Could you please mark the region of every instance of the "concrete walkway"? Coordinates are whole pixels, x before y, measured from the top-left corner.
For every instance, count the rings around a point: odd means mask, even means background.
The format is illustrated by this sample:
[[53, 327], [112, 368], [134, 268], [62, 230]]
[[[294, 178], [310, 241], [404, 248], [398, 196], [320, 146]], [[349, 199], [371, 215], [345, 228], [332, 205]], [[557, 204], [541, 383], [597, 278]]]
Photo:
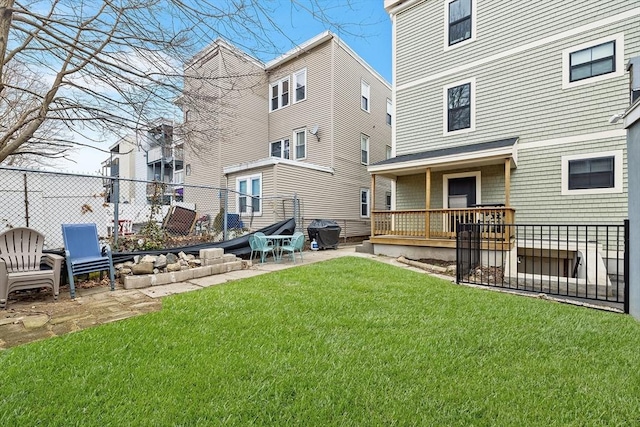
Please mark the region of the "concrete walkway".
[[162, 308], [162, 297], [204, 288], [296, 266], [314, 263], [344, 256], [353, 256], [366, 257], [424, 273], [424, 271], [398, 262], [394, 259], [355, 252], [355, 246], [345, 246], [335, 250], [305, 251], [303, 263], [298, 258], [296, 264], [285, 258], [282, 263], [273, 263], [270, 258], [266, 264], [255, 263], [247, 269], [189, 280], [190, 281], [139, 289], [124, 290], [120, 284], [112, 293], [106, 285], [84, 289], [78, 286], [75, 300], [70, 299], [68, 287], [61, 287], [58, 301], [54, 301], [49, 290], [10, 294], [7, 310], [0, 310], [0, 350], [15, 346], [80, 330], [97, 325], [116, 321], [158, 310]]

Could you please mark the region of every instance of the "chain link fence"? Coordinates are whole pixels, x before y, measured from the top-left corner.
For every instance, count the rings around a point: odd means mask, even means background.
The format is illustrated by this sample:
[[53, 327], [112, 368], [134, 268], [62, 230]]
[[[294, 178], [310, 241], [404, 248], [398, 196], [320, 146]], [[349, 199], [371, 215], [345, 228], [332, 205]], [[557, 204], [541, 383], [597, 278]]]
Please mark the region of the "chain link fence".
[[45, 234], [45, 249], [59, 249], [63, 247], [61, 223], [96, 223], [100, 238], [110, 242], [115, 250], [159, 249], [198, 243], [223, 241], [232, 239], [285, 219], [294, 218], [297, 224], [302, 224], [301, 201], [294, 195], [272, 195], [255, 197], [225, 188], [201, 185], [192, 185], [101, 176], [53, 172], [16, 168], [0, 167], [0, 231], [17, 227], [29, 227]]

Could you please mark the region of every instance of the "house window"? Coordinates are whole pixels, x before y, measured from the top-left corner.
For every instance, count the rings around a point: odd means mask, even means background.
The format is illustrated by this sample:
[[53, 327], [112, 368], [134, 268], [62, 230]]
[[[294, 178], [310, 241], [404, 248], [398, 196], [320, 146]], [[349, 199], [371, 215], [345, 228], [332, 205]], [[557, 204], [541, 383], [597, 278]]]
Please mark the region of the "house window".
[[364, 81], [361, 81], [361, 106], [362, 110], [369, 112], [370, 110], [370, 85]]
[[295, 151], [295, 159], [298, 160], [306, 158], [306, 133], [307, 133], [306, 129], [303, 129], [294, 131]]
[[390, 159], [392, 156], [392, 150], [391, 146], [387, 145], [386, 146], [386, 159]]
[[614, 150], [614, 151], [594, 153], [586, 155], [582, 154], [562, 157], [562, 195], [585, 194], [619, 193], [622, 192], [622, 150]]
[[563, 69], [563, 88], [565, 89], [577, 86], [594, 83], [599, 81], [624, 76], [624, 35], [621, 33], [595, 40], [565, 49], [562, 53]]
[[391, 100], [387, 99], [387, 108], [386, 119], [386, 123], [391, 126], [392, 124], [392, 104]]
[[270, 97], [271, 101], [270, 107], [271, 111], [274, 111], [289, 105], [289, 77], [288, 77], [270, 85], [271, 93]]
[[446, 0], [446, 14], [447, 42], [448, 46], [452, 46], [467, 40], [473, 40], [475, 20], [473, 16], [473, 4], [472, 0]]
[[238, 213], [243, 214], [261, 215], [261, 199], [262, 195], [261, 193], [262, 189], [261, 182], [262, 174], [252, 175], [253, 176], [240, 177], [236, 179], [236, 187], [238, 192], [237, 199]]
[[453, 132], [463, 130], [473, 130], [474, 126], [474, 85], [475, 81], [470, 81], [445, 87], [445, 105], [446, 103], [445, 133]]
[[294, 103], [302, 101], [306, 99], [306, 88], [307, 72], [305, 68], [293, 74], [294, 99]]
[[569, 190], [600, 188], [610, 188], [614, 187], [614, 162], [615, 158], [613, 156], [605, 157], [576, 160], [572, 160], [568, 162], [568, 186]]
[[362, 134], [361, 135], [361, 163], [365, 165], [369, 165], [369, 136]]
[[284, 139], [270, 143], [270, 157], [277, 157], [286, 159], [290, 159], [290, 143], [289, 139]]
[[387, 210], [391, 210], [391, 192], [386, 192], [385, 195], [385, 209]]
[[370, 207], [369, 209], [370, 201], [370, 190], [368, 189], [364, 189], [364, 188], [360, 190], [360, 216], [364, 218], [368, 218], [370, 215]]
[[596, 46], [580, 50], [570, 54], [570, 82], [572, 82], [605, 74], [615, 72], [615, 41], [611, 41]]

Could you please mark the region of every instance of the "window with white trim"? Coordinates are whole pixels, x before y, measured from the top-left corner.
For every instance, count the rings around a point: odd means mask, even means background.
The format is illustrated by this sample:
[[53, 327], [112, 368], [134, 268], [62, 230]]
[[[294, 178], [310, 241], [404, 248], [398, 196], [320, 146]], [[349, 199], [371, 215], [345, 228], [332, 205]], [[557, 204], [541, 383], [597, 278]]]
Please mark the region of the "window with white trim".
[[274, 111], [289, 105], [289, 76], [276, 82], [270, 85], [270, 111]]
[[450, 0], [447, 5], [448, 17], [447, 23], [448, 45], [451, 46], [472, 38], [472, 0]]
[[469, 80], [449, 85], [444, 88], [444, 133], [473, 131], [475, 128], [475, 78]]
[[599, 45], [574, 52], [569, 55], [570, 67], [570, 82], [581, 80], [609, 73], [615, 72], [615, 41], [610, 41]]
[[562, 157], [562, 195], [591, 194], [616, 193], [621, 193], [623, 176], [622, 165], [622, 150], [615, 150], [611, 151], [586, 154], [571, 155]]
[[237, 199], [237, 212], [243, 215], [247, 215], [251, 214], [256, 215], [261, 215], [261, 208], [262, 188], [261, 184], [262, 178], [262, 174], [256, 174], [251, 176], [239, 177], [236, 179]]
[[392, 200], [392, 193], [387, 191], [386, 193], [385, 191], [385, 209], [387, 210], [391, 210]]
[[307, 74], [306, 68], [293, 74], [294, 103], [302, 101], [306, 99]]
[[291, 159], [290, 152], [290, 141], [289, 138], [276, 141], [270, 143], [270, 157], [277, 157], [287, 159]]
[[295, 159], [298, 160], [306, 158], [307, 154], [306, 145], [307, 144], [306, 139], [307, 129], [294, 130], [295, 154]]
[[589, 84], [608, 79], [623, 76], [624, 72], [624, 35], [620, 33], [568, 48], [563, 50], [562, 54], [563, 80], [562, 84], [564, 89]]
[[444, 21], [443, 26], [444, 30], [443, 35], [443, 41], [444, 51], [457, 48], [468, 44], [476, 40], [477, 6], [478, 0], [443, 0]]
[[360, 188], [360, 216], [364, 218], [368, 218], [370, 215], [370, 190], [366, 188], [362, 188], [361, 190]]
[[370, 112], [370, 85], [363, 80], [361, 80], [361, 109], [367, 112]]
[[369, 136], [362, 134], [361, 135], [361, 162], [364, 166], [369, 164], [369, 144], [370, 140]]
[[388, 99], [387, 100], [387, 105], [386, 110], [387, 108], [386, 117], [386, 123], [391, 126], [392, 124], [392, 101]]
[[386, 159], [390, 159], [392, 156], [392, 147], [388, 145], [386, 145]]

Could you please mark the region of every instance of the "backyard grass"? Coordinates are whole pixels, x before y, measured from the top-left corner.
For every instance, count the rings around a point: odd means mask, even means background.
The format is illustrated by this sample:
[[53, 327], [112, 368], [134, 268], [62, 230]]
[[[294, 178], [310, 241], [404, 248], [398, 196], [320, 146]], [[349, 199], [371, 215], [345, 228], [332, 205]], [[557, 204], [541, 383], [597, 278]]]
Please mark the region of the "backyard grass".
[[164, 299], [162, 311], [15, 348], [0, 352], [0, 426], [55, 425], [109, 426], [222, 425], [379, 426], [408, 425], [433, 426], [640, 425], [640, 324], [628, 316], [465, 287], [367, 259], [348, 257], [286, 270]]

